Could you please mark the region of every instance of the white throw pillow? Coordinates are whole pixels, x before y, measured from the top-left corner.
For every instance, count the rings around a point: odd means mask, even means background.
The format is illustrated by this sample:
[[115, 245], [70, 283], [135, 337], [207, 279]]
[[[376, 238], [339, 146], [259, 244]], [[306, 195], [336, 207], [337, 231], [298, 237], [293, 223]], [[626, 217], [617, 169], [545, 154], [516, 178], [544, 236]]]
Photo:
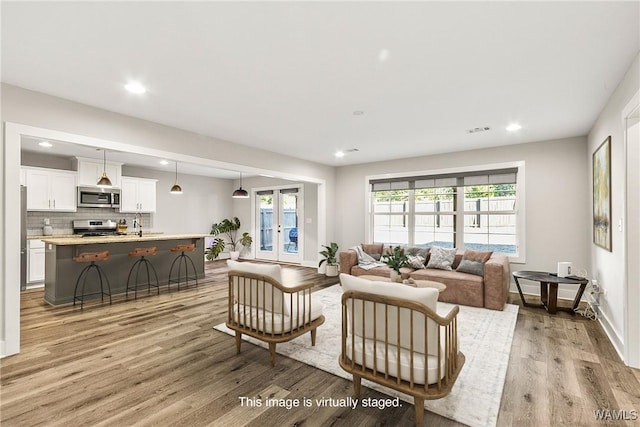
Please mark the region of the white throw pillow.
[[435, 246], [430, 249], [430, 258], [427, 267], [433, 269], [452, 270], [452, 265], [455, 259], [457, 248], [444, 248]]
[[407, 259], [410, 267], [414, 268], [415, 269], [421, 269], [425, 267], [424, 262], [425, 262], [425, 258], [423, 256], [419, 255], [407, 255]]

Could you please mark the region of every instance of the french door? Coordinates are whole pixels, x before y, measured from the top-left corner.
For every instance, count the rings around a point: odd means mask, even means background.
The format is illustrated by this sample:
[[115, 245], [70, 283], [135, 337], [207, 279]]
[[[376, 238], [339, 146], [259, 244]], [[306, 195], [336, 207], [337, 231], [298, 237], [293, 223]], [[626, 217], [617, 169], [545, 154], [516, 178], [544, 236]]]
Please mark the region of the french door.
[[289, 187], [260, 190], [255, 193], [256, 219], [255, 223], [257, 227], [256, 258], [261, 259], [295, 263], [300, 263], [302, 258], [301, 253], [303, 234], [300, 228], [303, 215], [302, 190], [297, 187]]

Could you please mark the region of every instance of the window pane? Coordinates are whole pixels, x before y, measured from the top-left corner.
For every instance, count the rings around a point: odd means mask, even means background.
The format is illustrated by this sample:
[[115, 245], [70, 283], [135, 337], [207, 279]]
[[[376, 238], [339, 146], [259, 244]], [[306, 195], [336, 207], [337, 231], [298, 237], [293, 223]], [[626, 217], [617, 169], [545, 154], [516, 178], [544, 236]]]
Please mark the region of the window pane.
[[487, 212], [488, 211], [511, 211], [515, 210], [516, 192], [516, 184], [498, 184], [496, 185], [484, 185], [468, 186], [464, 188], [464, 208], [466, 212], [479, 211]]
[[376, 214], [374, 217], [374, 231], [373, 242], [382, 242], [390, 244], [408, 244], [408, 215], [386, 215]]
[[402, 190], [400, 191], [380, 191], [373, 193], [373, 211], [376, 213], [384, 213], [395, 212], [400, 213], [408, 211], [409, 194], [409, 190]]
[[425, 212], [455, 212], [455, 206], [454, 204], [456, 191], [454, 187], [441, 187], [437, 188], [433, 188], [419, 189], [415, 190], [415, 209], [416, 213]]
[[465, 214], [464, 219], [464, 240], [465, 248], [474, 250], [491, 251], [510, 254], [517, 254], [516, 223], [516, 214]]
[[415, 221], [414, 242], [415, 246], [422, 246], [427, 247], [436, 246], [452, 248], [455, 243], [455, 216], [451, 214], [424, 214], [415, 216]]

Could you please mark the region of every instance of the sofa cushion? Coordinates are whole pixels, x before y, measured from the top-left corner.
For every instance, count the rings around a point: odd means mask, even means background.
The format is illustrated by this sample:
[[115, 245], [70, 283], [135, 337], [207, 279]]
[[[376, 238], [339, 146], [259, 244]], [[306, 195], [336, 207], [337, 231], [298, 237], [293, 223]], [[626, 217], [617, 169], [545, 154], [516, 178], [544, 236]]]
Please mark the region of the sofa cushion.
[[470, 250], [465, 250], [464, 254], [460, 263], [456, 269], [456, 271], [482, 276], [484, 275], [484, 265], [486, 261], [490, 258], [493, 252], [485, 252]]
[[483, 277], [461, 272], [436, 269], [423, 269], [414, 271], [410, 274], [410, 278], [417, 280], [428, 280], [438, 282], [448, 286], [439, 296], [439, 301], [449, 302], [477, 307], [484, 307], [484, 284]]
[[455, 259], [457, 250], [454, 248], [444, 248], [435, 246], [430, 249], [430, 258], [428, 263], [426, 267], [428, 269], [433, 269], [452, 270], [452, 265]]
[[384, 245], [383, 243], [377, 244], [376, 243], [370, 244], [362, 243], [361, 246], [364, 252], [371, 256], [373, 258], [377, 261], [381, 261], [380, 260], [381, 257], [384, 252]]
[[304, 298], [300, 292], [298, 295], [299, 303], [294, 302], [290, 315], [284, 315], [261, 309], [254, 304], [254, 306], [235, 304], [233, 312], [233, 320], [240, 324], [262, 332], [279, 334], [283, 333], [290, 332], [301, 327], [307, 322], [312, 321], [320, 317], [323, 311], [323, 306], [319, 298]]

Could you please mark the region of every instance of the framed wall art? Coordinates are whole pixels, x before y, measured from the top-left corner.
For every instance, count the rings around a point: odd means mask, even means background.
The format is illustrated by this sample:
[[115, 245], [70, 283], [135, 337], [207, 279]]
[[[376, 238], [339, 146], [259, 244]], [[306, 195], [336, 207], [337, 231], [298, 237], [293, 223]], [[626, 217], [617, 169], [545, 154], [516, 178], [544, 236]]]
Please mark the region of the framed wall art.
[[611, 212], [611, 135], [604, 140], [604, 141], [595, 151], [592, 158], [593, 172], [593, 240], [595, 244], [609, 251], [612, 251], [612, 235]]

